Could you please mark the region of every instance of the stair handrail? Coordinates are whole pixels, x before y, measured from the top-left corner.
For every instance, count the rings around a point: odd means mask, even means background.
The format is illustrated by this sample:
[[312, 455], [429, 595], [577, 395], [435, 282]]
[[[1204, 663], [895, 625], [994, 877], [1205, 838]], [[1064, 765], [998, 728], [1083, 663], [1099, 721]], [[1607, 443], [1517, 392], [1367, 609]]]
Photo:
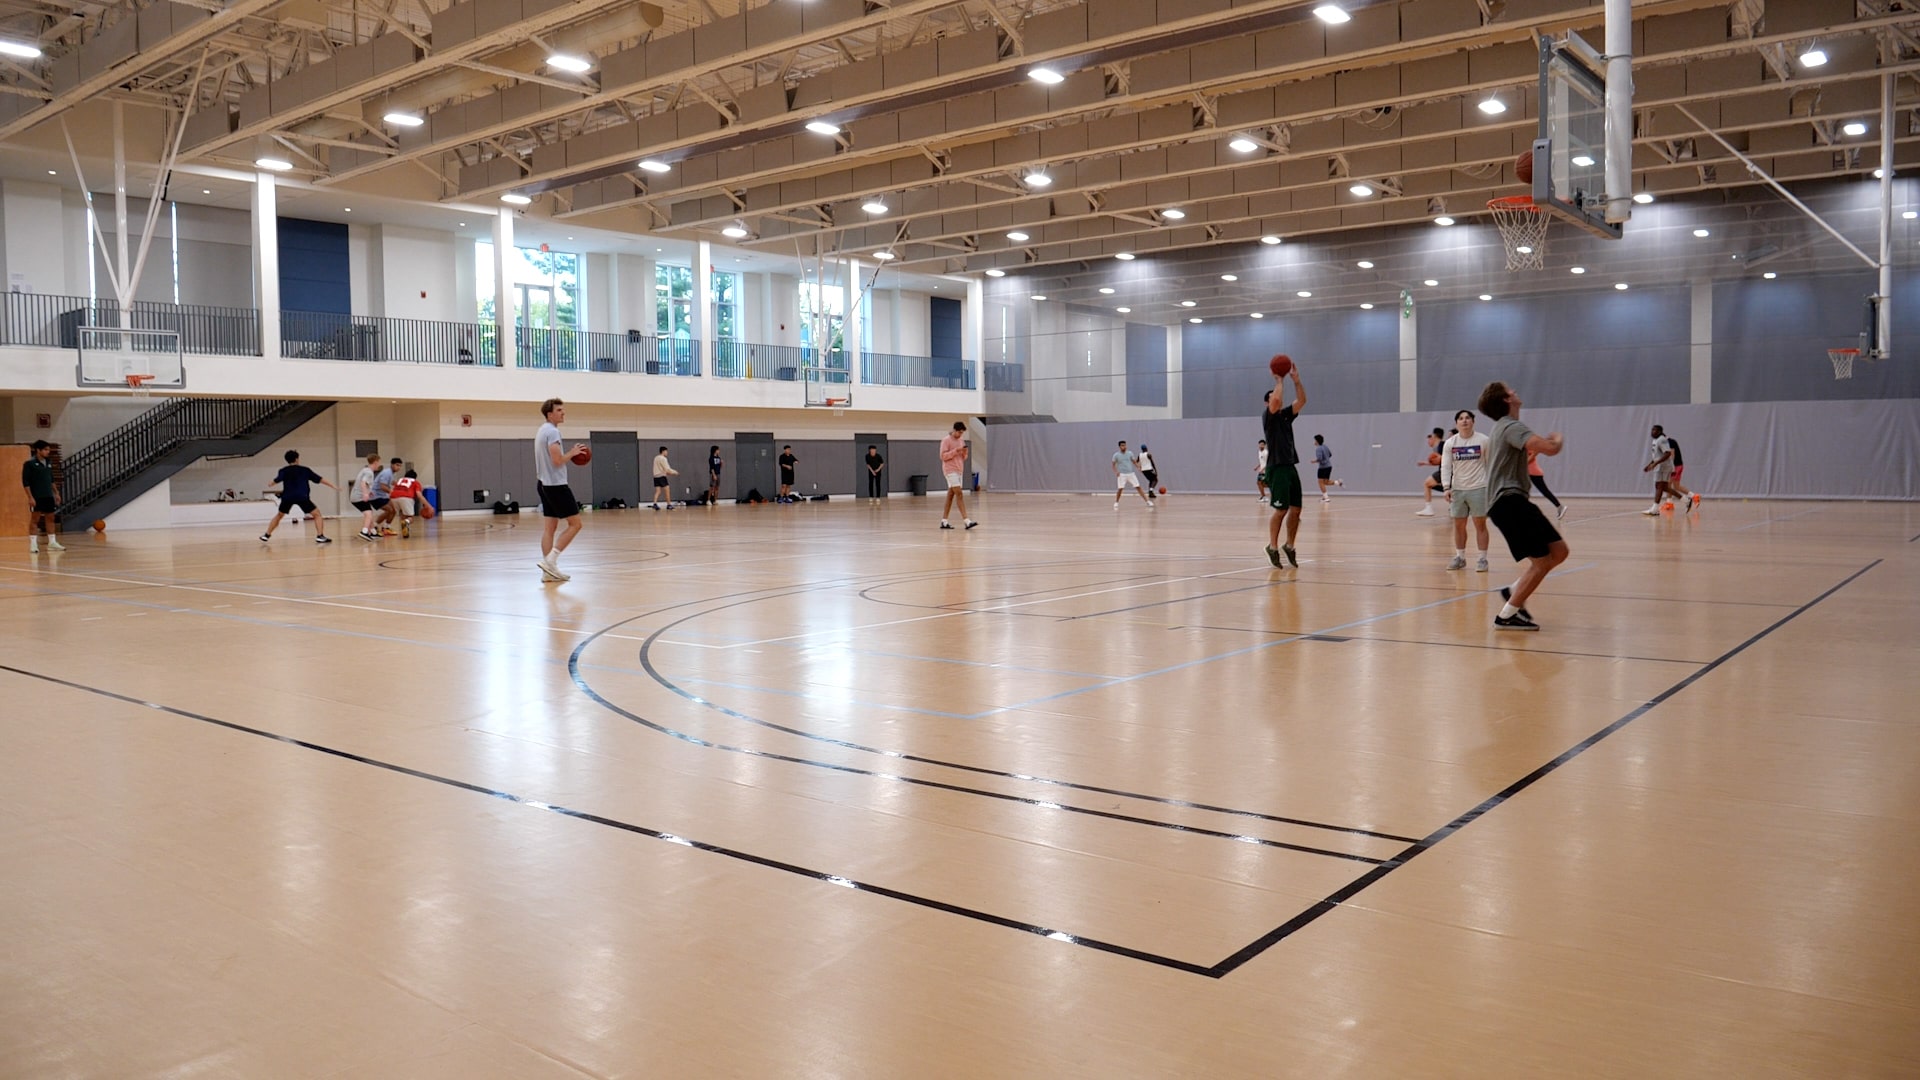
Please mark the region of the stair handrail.
[[62, 460], [65, 502], [76, 509], [96, 500], [124, 480], [151, 465], [186, 442], [195, 440], [241, 438], [299, 402], [291, 399], [215, 399], [195, 398], [176, 400], [147, 412]]

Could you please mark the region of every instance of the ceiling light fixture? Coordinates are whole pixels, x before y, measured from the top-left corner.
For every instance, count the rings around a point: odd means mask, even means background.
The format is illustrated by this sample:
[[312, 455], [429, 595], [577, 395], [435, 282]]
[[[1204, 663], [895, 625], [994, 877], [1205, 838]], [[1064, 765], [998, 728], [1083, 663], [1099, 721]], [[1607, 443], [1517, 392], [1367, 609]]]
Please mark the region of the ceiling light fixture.
[[1532, 254], [1534, 249], [1529, 245], [1516, 245], [1515, 250], [1517, 254]]
[[1869, 126], [1863, 121], [1855, 120], [1844, 123], [1841, 129], [1844, 135], [1856, 137], [1866, 135]]
[[1025, 175], [1021, 180], [1025, 185], [1035, 188], [1043, 188], [1051, 185], [1053, 181], [1050, 175], [1042, 168], [1036, 168]]
[[882, 250], [874, 253], [873, 258], [882, 262], [895, 260], [896, 256], [895, 253], [889, 250]]
[[1130, 314], [1132, 310], [1130, 307], [1123, 306], [1114, 308], [1116, 312], [1122, 314]]
[[1884, 168], [1875, 168], [1872, 173], [1873, 179], [1882, 179], [1884, 176]]
[[210, 189], [202, 189], [202, 195], [210, 195], [211, 193]]
[[1477, 105], [1478, 109], [1488, 115], [1499, 115], [1508, 110], [1506, 104], [1497, 97], [1490, 97], [1481, 101]]
[[1491, 301], [1493, 299], [1492, 295], [1483, 293], [1484, 294], [1479, 294], [1478, 299], [1483, 302]]
[[1282, 243], [1282, 237], [1270, 234], [1264, 235], [1260, 238], [1260, 242], [1265, 245], [1272, 246]]
[[1448, 215], [1440, 215], [1434, 219], [1434, 225], [1442, 227], [1447, 227], [1455, 224], [1455, 219]]
[[1349, 191], [1356, 197], [1370, 197], [1374, 192], [1370, 184], [1362, 183], [1355, 183], [1349, 187]]
[[1375, 305], [1370, 302], [1364, 302], [1359, 306], [1363, 310], [1372, 310]]
[[1006, 238], [1010, 241], [1017, 243], [1022, 243], [1026, 242], [1030, 239], [1030, 235], [1023, 231], [1015, 230], [1007, 233]]
[[286, 159], [270, 156], [263, 156], [256, 159], [254, 163], [257, 167], [268, 171], [279, 172], [290, 171], [293, 167], [292, 163]]
[[1582, 266], [1574, 266], [1570, 268], [1570, 273], [1578, 275], [1586, 273], [1586, 269]]
[[1183, 220], [1187, 215], [1185, 211], [1177, 207], [1175, 208], [1167, 208], [1162, 211], [1162, 216], [1167, 219], [1172, 220]]
[[415, 128], [422, 126], [426, 123], [425, 118], [416, 114], [398, 111], [387, 112], [383, 117], [384, 122], [398, 127]]
[[722, 235], [731, 239], [743, 239], [750, 235], [748, 230], [741, 221], [736, 221], [722, 228]]
[[1303, 290], [1305, 289], [1296, 291], [1296, 295], [1300, 298], [1309, 298], [1314, 294], [1309, 290]]
[[1200, 324], [1204, 321], [1199, 317], [1191, 317], [1188, 321], [1192, 324]]
[[1229, 141], [1228, 145], [1230, 149], [1240, 153], [1252, 153], [1260, 148], [1259, 144], [1245, 135], [1240, 135]]
[[1654, 202], [1654, 196], [1650, 193], [1643, 192], [1635, 194], [1632, 198], [1634, 203], [1642, 205], [1650, 204]]
[[1592, 167], [1595, 163], [1595, 159], [1586, 154], [1575, 154], [1570, 159], [1572, 164], [1577, 167], [1584, 168]]
[[351, 213], [353, 208], [349, 207], [344, 207], [343, 210], [344, 213]]
[[1235, 282], [1238, 280], [1238, 276], [1234, 274], [1228, 273], [1221, 275], [1221, 280], [1227, 282]]
[[1265, 317], [1262, 312], [1253, 312], [1248, 316], [1253, 319], [1261, 319]]
[[1777, 273], [1769, 271], [1763, 274], [1763, 278], [1766, 280], [1773, 280], [1777, 278]]
[[1913, 210], [1907, 210], [1902, 213], [1902, 218], [1906, 220], [1912, 220], [1920, 216], [1920, 213]]
[[1429, 279], [1424, 279], [1423, 284], [1427, 287], [1437, 287], [1439, 283], [1436, 279]]
[[1114, 258], [1121, 261], [1133, 261], [1136, 257], [1133, 253], [1125, 252], [1115, 254]]
[[889, 207], [883, 199], [877, 197], [867, 200], [862, 206], [863, 211], [870, 215], [886, 215], [889, 211]]
[[1190, 300], [1184, 300], [1180, 302], [1180, 306], [1187, 308], [1192, 308], [1197, 306], [1197, 302]]
[[1628, 284], [1624, 282], [1620, 282], [1613, 286], [1615, 290], [1624, 291], [1629, 288]]
[[1327, 24], [1334, 25], [1342, 24], [1351, 21], [1351, 15], [1342, 8], [1334, 4], [1323, 4], [1313, 9], [1313, 14]]
[[500, 201], [511, 205], [520, 206], [528, 205], [532, 202], [532, 198], [528, 196], [516, 193], [507, 193], [500, 196]]
[[1034, 294], [1030, 296], [1030, 300], [1037, 301], [1044, 301], [1048, 298], [1043, 294]]
[[648, 158], [637, 163], [638, 168], [649, 173], [658, 174], [669, 172], [672, 166], [667, 163], [654, 159]]
[[1705, 238], [1710, 236], [1710, 230], [1703, 228], [1697, 228], [1692, 231], [1692, 235], [1698, 238]]
[[1372, 269], [1376, 266], [1371, 260], [1361, 260], [1356, 263], [1357, 267], [1361, 269]]
[[986, 276], [997, 278], [1005, 277], [1005, 271], [997, 268], [990, 268], [985, 271]]
[[1801, 65], [1807, 67], [1817, 67], [1825, 65], [1828, 61], [1828, 54], [1816, 43], [1810, 45], [1798, 58]]
[[830, 122], [822, 120], [814, 120], [805, 124], [805, 130], [818, 134], [828, 136], [838, 135], [842, 130], [839, 126]]
[[1049, 67], [1039, 66], [1029, 70], [1028, 76], [1035, 81], [1047, 85], [1057, 85], [1065, 81], [1066, 76]]
[[558, 70], [576, 74], [588, 72], [593, 66], [591, 59], [569, 54], [555, 53], [548, 56], [547, 61], [548, 65]]
[[38, 59], [42, 54], [42, 50], [35, 45], [9, 40], [0, 40], [0, 55], [24, 59]]
[[1101, 295], [1111, 295], [1115, 293], [1115, 289], [1111, 287], [1102, 287], [1098, 290]]

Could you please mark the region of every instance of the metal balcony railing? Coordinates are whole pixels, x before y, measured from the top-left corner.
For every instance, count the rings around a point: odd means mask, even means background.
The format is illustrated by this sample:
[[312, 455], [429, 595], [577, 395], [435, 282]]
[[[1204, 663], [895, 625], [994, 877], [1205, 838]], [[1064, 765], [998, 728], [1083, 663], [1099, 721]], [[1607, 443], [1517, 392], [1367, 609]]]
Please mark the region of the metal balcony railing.
[[137, 301], [123, 312], [116, 301], [46, 294], [0, 293], [0, 345], [21, 345], [51, 348], [78, 348], [80, 328], [89, 326], [170, 332], [179, 336], [181, 352], [197, 354], [259, 355], [258, 313], [252, 309]]
[[974, 389], [972, 366], [957, 358], [937, 358], [868, 352], [861, 355], [862, 382], [872, 385], [881, 385], [959, 389]]

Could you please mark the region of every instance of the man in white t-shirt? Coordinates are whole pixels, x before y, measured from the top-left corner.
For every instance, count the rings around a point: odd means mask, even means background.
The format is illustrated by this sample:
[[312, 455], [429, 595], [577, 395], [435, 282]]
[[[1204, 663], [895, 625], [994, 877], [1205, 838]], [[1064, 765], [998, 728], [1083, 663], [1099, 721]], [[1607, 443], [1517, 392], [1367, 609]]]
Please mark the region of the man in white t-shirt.
[[1119, 440], [1118, 449], [1111, 459], [1112, 468], [1116, 479], [1116, 493], [1112, 508], [1117, 511], [1123, 494], [1127, 487], [1131, 486], [1147, 505], [1150, 510], [1155, 507], [1142, 488], [1137, 468], [1138, 459], [1134, 453], [1129, 450], [1125, 440]]
[[667, 510], [675, 509], [671, 491], [671, 477], [680, 475], [671, 465], [668, 458], [668, 447], [660, 446], [652, 463], [653, 493], [652, 509], [659, 510], [663, 495]]
[[[565, 407], [561, 399], [553, 398], [543, 402], [541, 411], [545, 420], [538, 430], [534, 442], [536, 475], [543, 519], [540, 560], [537, 565], [546, 581], [568, 581], [571, 577], [558, 569], [557, 559], [581, 531], [580, 507], [568, 484], [567, 463], [570, 457], [586, 448], [586, 444], [576, 444], [572, 451], [563, 453], [558, 425], [565, 420]], [[556, 530], [563, 522], [565, 527], [556, 540]]]
[[1268, 448], [1265, 440], [1260, 440], [1258, 449], [1256, 463], [1256, 475], [1257, 497], [1264, 502], [1267, 498], [1266, 476], [1268, 457]]
[[1455, 416], [1456, 433], [1446, 438], [1441, 449], [1441, 485], [1447, 499], [1452, 520], [1456, 551], [1446, 568], [1450, 570], [1464, 569], [1467, 519], [1472, 517], [1478, 554], [1477, 572], [1486, 572], [1489, 568], [1487, 553], [1489, 537], [1487, 524], [1488, 504], [1487, 480], [1488, 435], [1475, 432], [1475, 413], [1462, 408]]
[[954, 528], [950, 519], [952, 510], [957, 503], [966, 530], [974, 529], [978, 524], [967, 515], [963, 489], [968, 451], [965, 422], [956, 421], [939, 445], [939, 456], [947, 490], [940, 528], [950, 530]]

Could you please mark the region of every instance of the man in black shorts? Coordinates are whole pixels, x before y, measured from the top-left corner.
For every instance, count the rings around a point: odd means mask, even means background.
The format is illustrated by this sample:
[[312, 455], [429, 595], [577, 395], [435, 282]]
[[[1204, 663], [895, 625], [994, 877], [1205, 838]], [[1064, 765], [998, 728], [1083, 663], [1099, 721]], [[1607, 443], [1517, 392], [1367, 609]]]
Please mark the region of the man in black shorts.
[[778, 461], [780, 480], [778, 502], [795, 502], [798, 498], [792, 493], [796, 480], [797, 457], [792, 453], [791, 445], [783, 445]]
[[28, 498], [31, 515], [29, 529], [30, 554], [39, 554], [39, 537], [31, 531], [36, 527], [46, 536], [48, 551], [64, 551], [56, 536], [56, 520], [60, 499], [50, 461], [52, 444], [45, 440], [36, 440], [31, 447], [31, 456], [23, 463], [22, 482]]
[[[1286, 376], [1275, 376], [1274, 387], [1266, 394], [1263, 424], [1268, 453], [1268, 468], [1265, 480], [1273, 512], [1268, 523], [1268, 543], [1265, 550], [1271, 564], [1279, 568], [1282, 552], [1294, 568], [1299, 565], [1294, 545], [1303, 505], [1303, 495], [1292, 424], [1307, 400], [1297, 361], [1290, 372], [1296, 397], [1291, 405], [1283, 405]], [[1286, 526], [1286, 541], [1281, 544], [1280, 533], [1283, 520]]]
[[[541, 546], [542, 556], [537, 565], [546, 581], [566, 581], [571, 577], [559, 569], [557, 560], [582, 529], [579, 505], [568, 484], [567, 461], [587, 445], [577, 443], [571, 451], [563, 452], [558, 425], [565, 420], [565, 405], [558, 397], [542, 403], [544, 421], [533, 440], [537, 483], [543, 519]], [[563, 522], [566, 530], [556, 538], [556, 530]]]
[[1560, 433], [1538, 436], [1519, 420], [1522, 398], [1502, 382], [1495, 381], [1484, 389], [1478, 401], [1480, 413], [1496, 421], [1490, 434], [1487, 489], [1489, 519], [1508, 542], [1512, 556], [1525, 566], [1516, 584], [1500, 589], [1506, 603], [1494, 621], [1495, 629], [1536, 631], [1540, 628], [1524, 605], [1549, 572], [1567, 559], [1570, 547], [1529, 498], [1528, 453], [1558, 455], [1565, 441]]
[[300, 464], [298, 450], [287, 450], [284, 455], [285, 466], [279, 470], [272, 482], [280, 494], [278, 509], [266, 530], [259, 538], [263, 542], [270, 541], [272, 534], [288, 512], [296, 507], [313, 519], [316, 528], [315, 543], [324, 545], [333, 542], [324, 534], [324, 515], [320, 514], [311, 498], [311, 484], [318, 483], [339, 491], [337, 487], [310, 469]]

